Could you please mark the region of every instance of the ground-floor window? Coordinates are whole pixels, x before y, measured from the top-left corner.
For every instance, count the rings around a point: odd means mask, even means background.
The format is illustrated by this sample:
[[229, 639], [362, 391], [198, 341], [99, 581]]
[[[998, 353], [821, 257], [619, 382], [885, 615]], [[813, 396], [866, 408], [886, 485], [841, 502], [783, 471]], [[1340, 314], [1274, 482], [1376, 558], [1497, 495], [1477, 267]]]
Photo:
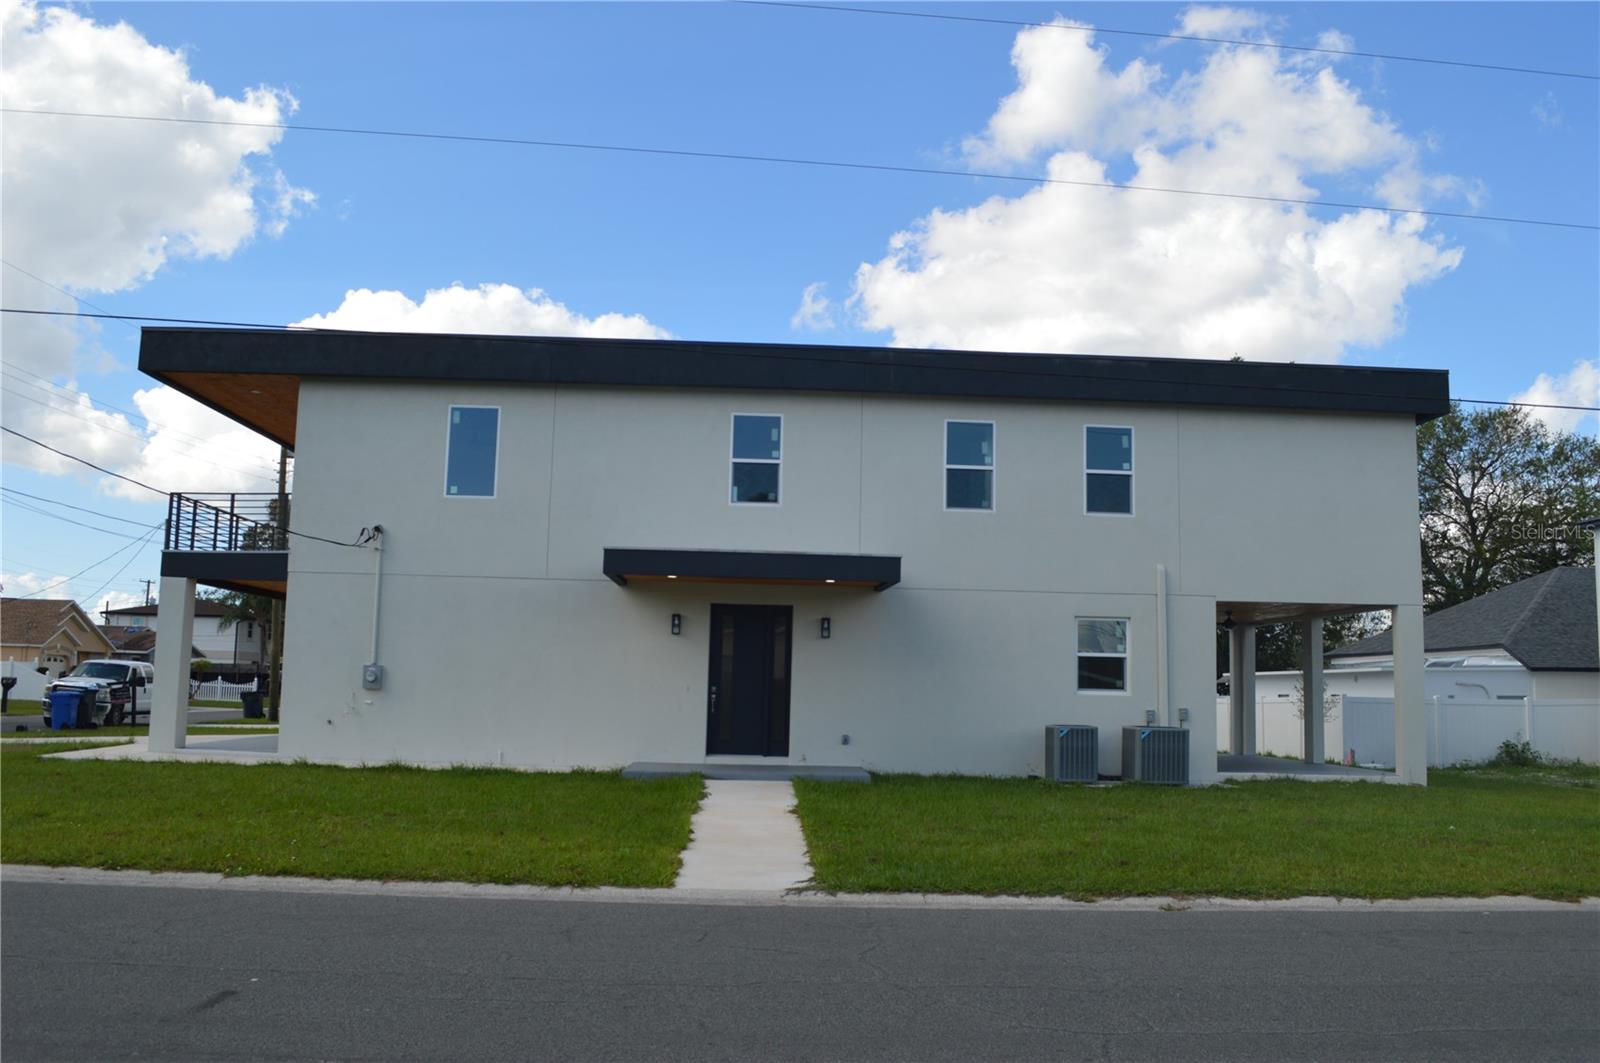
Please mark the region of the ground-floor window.
[[1081, 692], [1125, 692], [1127, 688], [1128, 641], [1128, 620], [1121, 618], [1078, 618], [1077, 623], [1077, 689]]

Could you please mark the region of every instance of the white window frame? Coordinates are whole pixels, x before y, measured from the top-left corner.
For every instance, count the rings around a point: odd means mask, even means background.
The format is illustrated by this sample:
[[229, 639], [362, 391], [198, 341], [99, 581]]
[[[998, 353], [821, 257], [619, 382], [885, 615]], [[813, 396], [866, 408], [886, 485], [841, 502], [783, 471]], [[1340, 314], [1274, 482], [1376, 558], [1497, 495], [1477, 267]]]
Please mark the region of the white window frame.
[[[1136, 457], [1135, 427], [1127, 425], [1085, 424], [1082, 439], [1083, 484], [1082, 488], [1083, 514], [1089, 517], [1130, 518], [1136, 514], [1136, 485], [1135, 481]], [[1091, 429], [1104, 429], [1127, 432], [1129, 439], [1129, 470], [1119, 470], [1091, 469], [1088, 464], [1088, 434]], [[1126, 513], [1097, 511], [1091, 511], [1088, 507], [1088, 484], [1090, 474], [1103, 475], [1125, 475], [1129, 481], [1129, 509]]]
[[[1131, 655], [1133, 646], [1131, 617], [1090, 616], [1075, 617], [1074, 628], [1074, 686], [1077, 693], [1083, 696], [1111, 696], [1124, 697], [1130, 695], [1132, 687]], [[1079, 660], [1086, 658], [1120, 658], [1124, 660], [1124, 687], [1120, 690], [1086, 689], [1079, 686], [1080, 679]], [[1115, 622], [1124, 624], [1124, 653], [1107, 653], [1085, 652], [1080, 649], [1080, 636], [1079, 625], [1083, 622]]]
[[[501, 434], [503, 422], [503, 412], [501, 406], [464, 403], [450, 403], [447, 407], [445, 442], [445, 458], [442, 490], [444, 498], [452, 500], [485, 501], [494, 500], [498, 495], [499, 454], [501, 447]], [[451, 414], [456, 410], [467, 410], [467, 409], [492, 410], [496, 412], [496, 429], [494, 445], [494, 468], [492, 493], [485, 495], [473, 495], [451, 494], [449, 488], [450, 431], [452, 424]]]
[[[995, 420], [963, 418], [946, 418], [943, 422], [940, 445], [941, 460], [940, 489], [944, 511], [959, 513], [995, 513], [998, 507], [998, 430]], [[976, 424], [989, 425], [991, 432], [991, 465], [974, 465], [953, 464], [948, 461], [949, 438], [948, 429], [951, 424]], [[991, 505], [987, 507], [953, 507], [949, 505], [947, 472], [951, 470], [963, 470], [986, 471], [991, 474]]]
[[[784, 496], [783, 455], [788, 449], [787, 428], [782, 413], [736, 411], [730, 414], [729, 425], [729, 475], [727, 499], [730, 506], [776, 509], [782, 507]], [[779, 422], [779, 458], [739, 458], [734, 452], [736, 422], [739, 417], [754, 417], [777, 418]], [[778, 466], [777, 500], [772, 502], [754, 501], [736, 501], [733, 496], [734, 476], [734, 466], [741, 463], [754, 464], [769, 464]]]

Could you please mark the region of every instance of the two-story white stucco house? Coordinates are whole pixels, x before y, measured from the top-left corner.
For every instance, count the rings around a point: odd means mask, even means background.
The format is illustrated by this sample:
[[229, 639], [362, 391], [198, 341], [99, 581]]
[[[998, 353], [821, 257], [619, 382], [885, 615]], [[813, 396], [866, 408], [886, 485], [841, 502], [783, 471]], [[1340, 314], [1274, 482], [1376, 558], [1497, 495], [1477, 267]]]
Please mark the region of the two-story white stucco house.
[[[1399, 779], [1425, 781], [1415, 426], [1448, 409], [1444, 372], [1303, 365], [746, 344], [294, 331], [146, 329], [139, 362], [144, 371], [295, 451], [293, 502], [175, 494], [163, 560], [154, 750], [183, 745], [182, 700], [162, 664], [168, 632], [188, 632], [195, 583], [286, 596], [282, 754], [324, 759], [569, 766], [768, 764], [1015, 775], [1041, 772], [1045, 724], [1097, 724], [1102, 773], [1120, 772], [1120, 728], [1149, 722], [1191, 729], [1189, 781], [1216, 779], [1215, 637], [1225, 615], [1244, 674], [1251, 670], [1253, 623], [1299, 619], [1320, 643], [1320, 617], [1355, 610], [1393, 610]], [[1321, 652], [1307, 660], [1310, 682], [1320, 681]]]

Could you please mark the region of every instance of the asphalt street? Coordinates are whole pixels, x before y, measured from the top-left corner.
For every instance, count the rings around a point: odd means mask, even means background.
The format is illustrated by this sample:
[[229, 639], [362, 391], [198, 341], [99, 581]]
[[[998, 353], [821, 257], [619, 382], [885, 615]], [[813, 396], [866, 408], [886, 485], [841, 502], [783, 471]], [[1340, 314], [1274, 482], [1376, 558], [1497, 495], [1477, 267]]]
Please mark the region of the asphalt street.
[[375, 896], [17, 882], [0, 885], [0, 1052], [8, 1063], [39, 1059], [1006, 1060], [1593, 1060], [1600, 1056], [1600, 912], [1584, 911], [1085, 911], [876, 909]]

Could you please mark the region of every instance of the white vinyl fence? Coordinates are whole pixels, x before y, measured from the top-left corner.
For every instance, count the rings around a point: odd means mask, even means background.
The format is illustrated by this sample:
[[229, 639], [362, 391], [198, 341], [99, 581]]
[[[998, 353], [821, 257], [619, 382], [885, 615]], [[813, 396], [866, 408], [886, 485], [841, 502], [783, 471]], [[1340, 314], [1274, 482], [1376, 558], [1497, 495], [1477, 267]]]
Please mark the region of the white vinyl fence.
[[191, 680], [191, 700], [211, 700], [238, 701], [240, 691], [253, 691], [257, 689], [258, 679], [246, 684], [231, 683], [219, 679], [198, 683]]
[[[1428, 765], [1435, 767], [1490, 760], [1503, 741], [1528, 742], [1537, 752], [1558, 759], [1600, 763], [1600, 702], [1545, 699], [1470, 701], [1434, 698], [1427, 702]], [[1343, 761], [1351, 753], [1356, 764], [1395, 765], [1393, 699], [1333, 695], [1328, 698], [1324, 718], [1325, 756]], [[1303, 735], [1299, 699], [1272, 698], [1259, 700], [1256, 707], [1257, 751], [1295, 757], [1303, 755]], [[1217, 704], [1219, 741], [1226, 747], [1231, 731], [1228, 699], [1224, 697]]]

